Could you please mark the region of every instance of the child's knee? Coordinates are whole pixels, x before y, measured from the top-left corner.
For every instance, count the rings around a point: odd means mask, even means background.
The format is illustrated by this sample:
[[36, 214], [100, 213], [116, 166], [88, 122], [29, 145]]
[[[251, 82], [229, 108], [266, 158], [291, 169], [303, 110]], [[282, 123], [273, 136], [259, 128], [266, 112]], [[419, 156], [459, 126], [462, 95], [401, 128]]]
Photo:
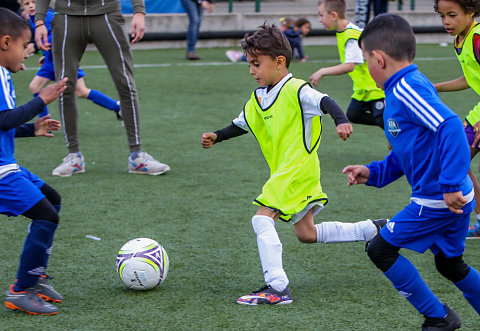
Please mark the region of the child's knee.
[[296, 232], [297, 239], [302, 243], [316, 243], [317, 241], [317, 235], [316, 230], [314, 227], [313, 230], [298, 232]]
[[440, 254], [435, 255], [435, 264], [438, 271], [441, 275], [454, 283], [456, 283], [464, 279], [468, 274], [471, 268], [463, 261], [462, 256], [451, 258], [446, 258], [442, 253], [438, 253]]
[[398, 248], [392, 245], [385, 241], [381, 235], [379, 234], [372, 239], [367, 248], [367, 253], [371, 261], [375, 264], [377, 268], [384, 272], [388, 271], [399, 257]]

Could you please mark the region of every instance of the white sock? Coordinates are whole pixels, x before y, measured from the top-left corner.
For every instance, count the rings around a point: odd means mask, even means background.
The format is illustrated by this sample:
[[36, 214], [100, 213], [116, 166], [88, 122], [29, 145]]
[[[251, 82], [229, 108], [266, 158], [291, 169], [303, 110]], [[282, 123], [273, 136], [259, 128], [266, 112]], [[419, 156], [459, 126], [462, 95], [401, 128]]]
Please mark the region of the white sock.
[[480, 223], [480, 214], [476, 214], [476, 218], [478, 223]]
[[288, 286], [288, 279], [282, 265], [282, 245], [275, 228], [275, 223], [273, 219], [267, 216], [259, 215], [252, 216], [252, 224], [254, 231], [257, 236], [257, 243], [265, 281], [269, 285], [274, 289], [278, 291], [282, 291]]
[[358, 241], [370, 241], [377, 233], [377, 229], [371, 220], [367, 220], [354, 223], [330, 222], [323, 222], [315, 225], [317, 232], [317, 242], [326, 243], [334, 243]]

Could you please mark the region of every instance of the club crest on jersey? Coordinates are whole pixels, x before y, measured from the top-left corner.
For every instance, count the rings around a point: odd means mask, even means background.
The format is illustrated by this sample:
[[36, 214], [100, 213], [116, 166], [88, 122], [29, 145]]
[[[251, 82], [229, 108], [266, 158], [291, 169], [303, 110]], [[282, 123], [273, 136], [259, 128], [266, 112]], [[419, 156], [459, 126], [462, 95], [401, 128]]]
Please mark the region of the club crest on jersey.
[[396, 120], [392, 119], [388, 119], [388, 123], [387, 121], [388, 127], [388, 131], [393, 137], [397, 137], [398, 135], [401, 131], [398, 124]]

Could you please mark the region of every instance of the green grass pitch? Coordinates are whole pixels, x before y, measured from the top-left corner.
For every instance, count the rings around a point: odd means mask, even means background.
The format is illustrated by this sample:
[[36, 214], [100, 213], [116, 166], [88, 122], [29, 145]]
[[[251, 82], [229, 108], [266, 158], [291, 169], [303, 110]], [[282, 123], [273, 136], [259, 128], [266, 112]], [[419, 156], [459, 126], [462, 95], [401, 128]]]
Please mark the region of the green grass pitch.
[[[62, 194], [63, 206], [48, 271], [56, 288], [65, 298], [57, 316], [36, 317], [0, 309], [0, 329], [91, 330], [238, 330], [274, 328], [284, 330], [418, 330], [423, 319], [369, 260], [364, 250], [364, 243], [306, 245], [298, 242], [291, 225], [280, 222], [276, 225], [284, 248], [284, 265], [295, 301], [292, 305], [273, 307], [249, 307], [235, 304], [237, 297], [259, 287], [264, 282], [250, 219], [256, 209], [251, 203], [268, 176], [267, 166], [252, 135], [246, 135], [203, 150], [200, 145], [201, 133], [225, 127], [239, 114], [257, 83], [249, 76], [247, 63], [230, 63], [225, 56], [225, 49], [200, 49], [201, 61], [191, 62], [184, 61], [184, 50], [134, 51], [136, 83], [140, 101], [143, 149], [173, 168], [168, 174], [156, 177], [127, 174], [128, 147], [124, 130], [113, 114], [86, 100], [78, 100], [81, 145], [86, 164], [86, 173], [67, 178], [52, 177], [51, 172], [67, 153], [62, 131], [53, 138], [16, 139], [16, 156], [19, 163], [37, 174]], [[319, 152], [323, 187], [329, 198], [328, 206], [316, 218], [316, 222], [328, 220], [352, 222], [369, 218], [390, 218], [408, 203], [410, 192], [407, 182], [402, 179], [381, 190], [362, 186], [348, 188], [341, 170], [346, 164], [362, 164], [383, 158], [388, 152], [386, 139], [379, 128], [355, 125], [353, 135], [345, 143], [336, 136], [333, 121], [326, 115]], [[140, 292], [126, 289], [115, 273], [115, 254], [126, 241], [137, 237], [148, 237], [159, 241], [167, 250], [170, 260], [170, 269], [166, 281], [153, 291]], [[418, 254], [403, 250], [436, 294], [459, 312], [463, 320], [463, 330], [478, 330], [480, 319], [458, 290], [435, 271], [432, 253]], [[25, 217], [11, 218], [1, 216], [0, 287], [4, 289], [13, 281], [28, 222]], [[416, 64], [434, 82], [453, 79], [462, 75], [452, 47], [418, 45]], [[117, 98], [113, 84], [101, 58], [96, 52], [87, 52], [82, 61], [88, 86]], [[309, 60], [305, 63], [292, 62], [290, 69], [296, 77], [306, 79], [319, 67], [338, 63], [336, 47], [306, 47]], [[350, 101], [351, 83], [347, 76], [323, 78], [318, 89], [329, 94], [345, 109]], [[479, 98], [472, 90], [441, 94], [442, 99], [463, 118]], [[14, 75], [18, 105], [31, 99], [27, 86], [36, 72], [38, 55], [25, 62], [31, 69]], [[480, 270], [480, 240], [467, 240], [465, 260]], [[58, 119], [58, 109], [56, 102], [49, 107], [54, 117]], [[471, 165], [478, 176], [478, 159]], [[89, 239], [87, 235], [99, 237], [100, 241]]]

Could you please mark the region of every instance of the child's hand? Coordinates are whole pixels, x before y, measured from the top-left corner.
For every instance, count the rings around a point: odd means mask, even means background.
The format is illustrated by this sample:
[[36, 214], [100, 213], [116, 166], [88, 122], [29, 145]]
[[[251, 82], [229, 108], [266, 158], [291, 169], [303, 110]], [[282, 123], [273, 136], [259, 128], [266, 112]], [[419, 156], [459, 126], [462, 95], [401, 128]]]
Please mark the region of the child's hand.
[[353, 128], [351, 124], [349, 123], [341, 123], [343, 124], [339, 124], [336, 128], [337, 133], [340, 138], [345, 141], [345, 139], [346, 141], [353, 131]]
[[319, 69], [319, 70], [312, 74], [309, 79], [314, 86], [317, 87], [319, 81], [323, 76], [322, 69]]
[[47, 105], [55, 100], [64, 92], [67, 87], [66, 83], [68, 79], [69, 78], [65, 78], [62, 80], [57, 82], [57, 83], [49, 85], [40, 91], [39, 95], [42, 99], [44, 101], [45, 105]]
[[50, 114], [40, 118], [34, 123], [35, 127], [35, 131], [34, 132], [35, 136], [41, 136], [52, 137], [55, 136], [49, 132], [52, 131], [59, 130], [61, 126], [59, 121], [52, 119], [50, 119]]
[[210, 132], [211, 133], [204, 133], [202, 136], [202, 147], [206, 149], [209, 148], [211, 148], [216, 141], [217, 137], [218, 136], [214, 133]]
[[350, 165], [346, 167], [342, 170], [342, 174], [347, 174], [347, 185], [350, 186], [358, 184], [364, 184], [367, 182], [370, 175], [370, 171], [366, 166], [362, 165]]
[[467, 202], [461, 191], [456, 192], [446, 193], [443, 194], [444, 200], [448, 207], [451, 212], [458, 214], [462, 214], [463, 210], [460, 209], [463, 208]]

